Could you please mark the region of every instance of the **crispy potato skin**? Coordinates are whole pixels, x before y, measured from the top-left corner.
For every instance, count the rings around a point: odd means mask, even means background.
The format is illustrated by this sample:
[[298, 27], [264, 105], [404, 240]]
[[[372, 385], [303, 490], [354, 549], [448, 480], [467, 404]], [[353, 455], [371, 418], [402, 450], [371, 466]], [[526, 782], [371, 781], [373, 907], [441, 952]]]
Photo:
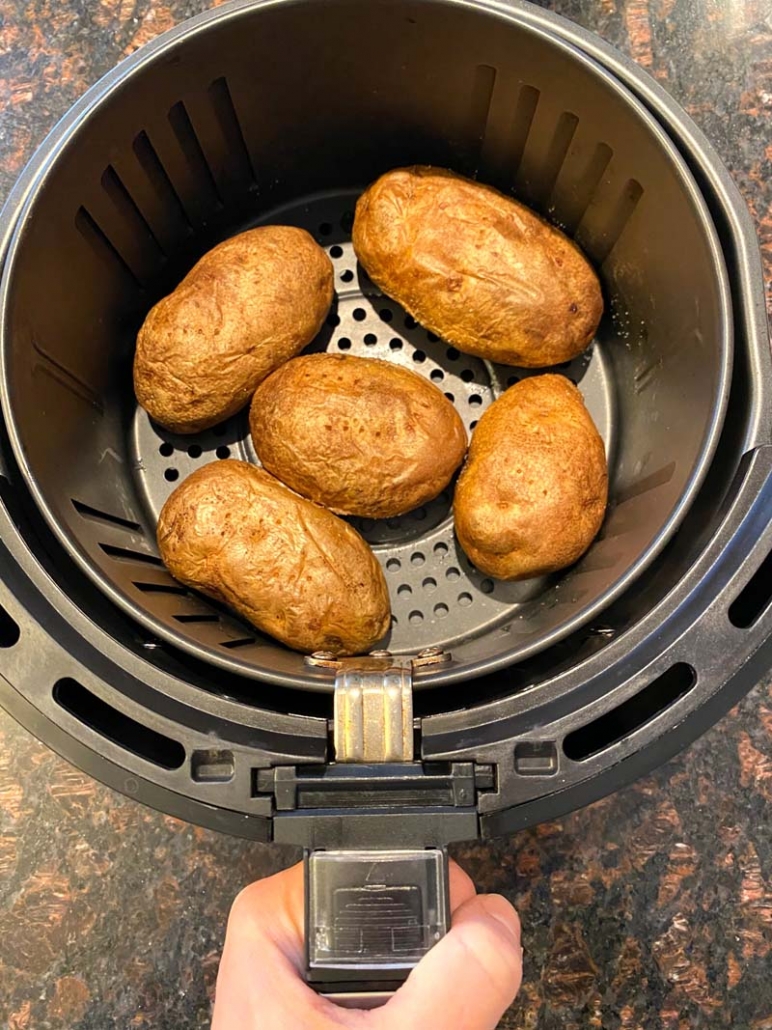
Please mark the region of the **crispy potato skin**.
[[495, 362], [526, 367], [543, 367], [571, 360], [590, 344], [602, 315], [603, 303], [598, 278], [578, 247], [524, 206], [489, 187], [435, 167], [418, 166], [390, 171], [372, 184], [358, 200], [353, 231], [354, 252], [372, 280], [426, 327], [461, 350]]
[[162, 510], [157, 531], [161, 556], [172, 575], [186, 585], [229, 605], [261, 630], [294, 649], [308, 653], [323, 649], [342, 656], [367, 651], [390, 629], [390, 603], [383, 571], [369, 547], [353, 528], [328, 511], [292, 493], [268, 473], [245, 462], [228, 460], [207, 464], [185, 480], [170, 497]]
[[138, 401], [154, 420], [175, 433], [190, 434], [209, 428], [238, 411], [249, 401], [257, 385], [278, 366], [300, 352], [317, 334], [332, 304], [334, 275], [331, 260], [304, 229], [268, 225], [234, 236], [204, 255], [175, 290], [152, 308], [139, 332], [134, 363], [134, 386]]
[[466, 454], [467, 434], [459, 414], [439, 389], [418, 374], [387, 361], [345, 355], [316, 354], [297, 357], [274, 372], [256, 391], [250, 410], [250, 425], [255, 448], [263, 466], [295, 491], [341, 514], [383, 519], [405, 513], [436, 497], [448, 484]]
[[455, 529], [461, 546], [474, 565], [486, 574], [504, 580], [522, 579], [557, 571], [575, 562], [588, 548], [602, 525], [607, 501], [607, 465], [603, 442], [586, 408], [578, 388], [559, 374], [527, 378], [506, 391], [482, 416], [472, 437], [468, 458], [457, 485], [454, 504]]

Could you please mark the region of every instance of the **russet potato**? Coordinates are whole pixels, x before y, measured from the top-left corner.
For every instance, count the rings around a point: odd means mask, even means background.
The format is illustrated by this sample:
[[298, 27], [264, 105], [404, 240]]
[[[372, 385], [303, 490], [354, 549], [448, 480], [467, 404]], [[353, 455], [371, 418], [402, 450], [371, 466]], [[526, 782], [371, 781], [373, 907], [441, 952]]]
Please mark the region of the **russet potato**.
[[172, 493], [161, 512], [157, 534], [162, 559], [173, 576], [187, 586], [228, 605], [256, 627], [294, 649], [308, 653], [321, 650], [344, 656], [367, 651], [390, 630], [390, 603], [384, 574], [372, 551], [353, 528], [327, 510], [296, 495], [264, 470], [243, 461], [225, 460], [208, 464], [195, 472]]
[[459, 478], [454, 499], [455, 528], [460, 545], [474, 565], [485, 574], [504, 580], [517, 580], [554, 572], [572, 564], [587, 550], [601, 527], [607, 502], [608, 477], [604, 444], [575, 385], [561, 375], [546, 375], [527, 378], [509, 389], [486, 410], [472, 436], [467, 462]]
[[250, 230], [226, 240], [202, 257], [177, 288], [152, 308], [139, 332], [134, 361], [134, 388], [139, 403], [157, 423], [174, 432], [184, 434], [200, 432], [231, 416], [247, 404], [258, 384], [277, 367], [300, 352], [318, 333], [333, 301], [333, 269], [330, 259], [305, 230], [284, 226], [267, 226]]
[[435, 385], [415, 372], [386, 361], [348, 355], [315, 354], [298, 357], [282, 366], [261, 384], [254, 396], [250, 411], [250, 426], [255, 449], [263, 466], [291, 488], [338, 513], [376, 519], [400, 515], [433, 499], [446, 487], [465, 456], [467, 440], [464, 424], [453, 406]]
[[559, 364], [577, 357], [592, 341], [604, 307], [598, 278], [581, 251], [564, 235], [525, 206], [489, 187], [439, 168], [419, 166], [390, 171], [369, 187], [357, 202], [353, 233], [355, 254], [372, 280], [385, 294], [399, 302], [422, 325], [466, 353], [509, 365], [537, 367]]

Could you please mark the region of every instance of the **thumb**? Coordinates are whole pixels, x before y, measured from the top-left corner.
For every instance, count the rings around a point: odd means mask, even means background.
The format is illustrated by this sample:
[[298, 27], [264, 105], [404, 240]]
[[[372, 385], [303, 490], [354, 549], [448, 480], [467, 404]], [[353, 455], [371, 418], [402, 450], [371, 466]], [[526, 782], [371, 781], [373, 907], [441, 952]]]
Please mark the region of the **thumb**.
[[454, 912], [451, 931], [424, 957], [395, 995], [379, 1013], [384, 1027], [398, 1027], [402, 1030], [421, 1030], [428, 1026], [440, 1026], [447, 1030], [494, 1030], [503, 1014], [515, 998], [522, 979], [522, 950], [520, 940], [520, 923], [516, 912], [506, 899], [498, 895], [482, 895], [469, 899]]

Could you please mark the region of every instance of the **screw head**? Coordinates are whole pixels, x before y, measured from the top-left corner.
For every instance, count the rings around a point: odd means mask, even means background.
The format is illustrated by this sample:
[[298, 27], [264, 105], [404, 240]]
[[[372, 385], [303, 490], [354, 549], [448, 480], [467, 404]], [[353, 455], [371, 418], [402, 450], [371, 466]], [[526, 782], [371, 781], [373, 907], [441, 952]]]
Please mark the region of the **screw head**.
[[437, 657], [443, 653], [443, 648], [439, 646], [432, 646], [422, 650], [418, 653], [418, 657], [421, 658]]
[[391, 657], [391, 651], [380, 649], [382, 650], [374, 650], [369, 653], [369, 657], [376, 658], [387, 658]]

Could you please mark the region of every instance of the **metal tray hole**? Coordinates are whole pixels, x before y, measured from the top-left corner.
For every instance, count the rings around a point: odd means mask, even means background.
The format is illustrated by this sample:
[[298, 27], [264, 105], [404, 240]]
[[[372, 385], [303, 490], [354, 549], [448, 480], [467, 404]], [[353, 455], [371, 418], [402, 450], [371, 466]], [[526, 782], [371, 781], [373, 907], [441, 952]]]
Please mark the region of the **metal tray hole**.
[[563, 751], [569, 759], [579, 762], [583, 761], [627, 737], [659, 715], [691, 690], [698, 680], [694, 667], [686, 663], [677, 663], [623, 703], [590, 723], [568, 734], [563, 743]]
[[170, 770], [180, 768], [185, 760], [185, 750], [182, 744], [135, 720], [112, 706], [72, 678], [62, 678], [53, 687], [53, 697], [57, 704], [81, 722], [119, 746], [158, 766]]

